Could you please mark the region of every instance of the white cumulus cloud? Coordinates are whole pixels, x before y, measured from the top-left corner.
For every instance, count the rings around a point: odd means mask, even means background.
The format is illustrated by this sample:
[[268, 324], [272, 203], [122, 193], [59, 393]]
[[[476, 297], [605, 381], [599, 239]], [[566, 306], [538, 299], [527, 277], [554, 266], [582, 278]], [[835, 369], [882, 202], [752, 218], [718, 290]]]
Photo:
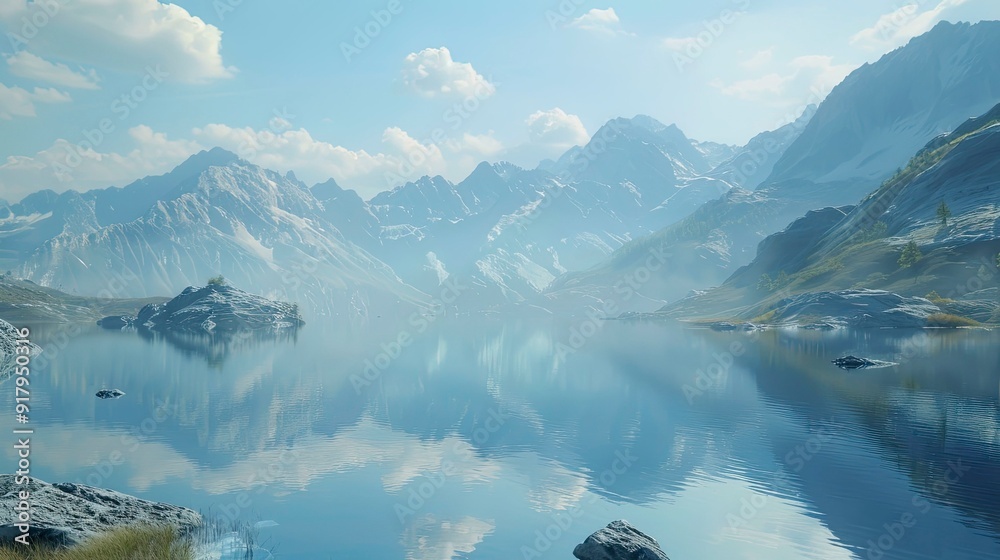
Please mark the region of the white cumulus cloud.
[[550, 146], [567, 149], [573, 146], [586, 144], [589, 139], [589, 135], [578, 115], [569, 114], [557, 107], [546, 111], [537, 111], [527, 118], [526, 123], [529, 129], [529, 136], [532, 142], [539, 145]]
[[132, 149], [126, 153], [100, 152], [98, 147], [82, 147], [64, 139], [59, 139], [51, 146], [32, 155], [11, 156], [0, 164], [0, 190], [9, 200], [16, 200], [45, 187], [60, 192], [70, 189], [82, 191], [114, 185], [122, 186], [145, 176], [165, 173], [199, 150], [221, 147], [254, 164], [282, 173], [292, 171], [307, 184], [319, 183], [331, 178], [367, 197], [423, 175], [443, 175], [452, 180], [462, 179], [482, 160], [503, 152], [503, 145], [491, 133], [480, 135], [467, 134], [440, 142], [420, 141], [396, 126], [384, 130], [379, 151], [353, 150], [317, 139], [306, 129], [294, 128], [286, 118], [274, 117], [267, 128], [237, 127], [214, 123], [193, 129], [188, 139], [170, 139], [144, 125], [129, 130]]
[[[142, 74], [147, 67], [160, 65], [173, 81], [197, 83], [234, 76], [235, 69], [224, 64], [221, 53], [222, 31], [174, 4], [166, 4], [153, 0], [75, 0], [71, 2], [53, 2], [59, 10], [46, 19], [44, 30], [29, 38], [20, 37], [12, 38], [18, 46], [29, 46], [33, 53], [88, 65]], [[36, 2], [28, 3], [23, 0], [17, 0], [0, 8], [0, 22], [15, 34], [21, 29], [24, 17], [30, 19], [41, 10]]]
[[405, 58], [401, 78], [403, 84], [407, 89], [426, 97], [446, 96], [487, 98], [495, 94], [495, 86], [474, 69], [470, 63], [456, 62], [446, 47], [427, 48], [417, 53], [411, 53]]

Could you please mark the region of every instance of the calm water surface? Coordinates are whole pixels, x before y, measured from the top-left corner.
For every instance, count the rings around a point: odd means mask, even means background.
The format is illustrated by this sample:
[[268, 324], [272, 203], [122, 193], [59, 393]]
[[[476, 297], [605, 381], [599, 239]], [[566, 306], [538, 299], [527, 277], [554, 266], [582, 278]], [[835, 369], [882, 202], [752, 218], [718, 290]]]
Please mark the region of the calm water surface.
[[[65, 338], [59, 327], [36, 328], [35, 339], [49, 348], [46, 365], [33, 375], [34, 475], [46, 481], [79, 481], [249, 521], [272, 520], [279, 525], [260, 530], [280, 559], [452, 559], [571, 558], [572, 547], [613, 519], [625, 518], [658, 540], [673, 560], [730, 559], [1000, 559], [1000, 333], [920, 331], [716, 333], [655, 324], [607, 322], [589, 337], [572, 335], [575, 324], [543, 320], [443, 320], [427, 329], [375, 319], [367, 326], [339, 327], [312, 322], [294, 338], [211, 347], [186, 341], [146, 340], [136, 334], [90, 330]], [[899, 363], [895, 367], [857, 372], [840, 371], [828, 362], [847, 352]], [[120, 400], [102, 401], [93, 396], [99, 388], [120, 388], [128, 394]], [[402, 332], [411, 338], [398, 354], [390, 343]], [[5, 461], [15, 464], [11, 446], [4, 446]]]

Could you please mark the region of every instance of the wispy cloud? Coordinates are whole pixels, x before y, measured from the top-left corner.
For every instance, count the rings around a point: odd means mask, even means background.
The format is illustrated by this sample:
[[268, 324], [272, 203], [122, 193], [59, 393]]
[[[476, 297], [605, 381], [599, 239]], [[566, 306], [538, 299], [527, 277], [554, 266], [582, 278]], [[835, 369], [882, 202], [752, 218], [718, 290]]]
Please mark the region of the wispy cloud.
[[49, 83], [60, 86], [71, 88], [93, 90], [99, 89], [97, 73], [93, 70], [77, 72], [71, 69], [67, 65], [59, 63], [53, 63], [27, 51], [22, 50], [5, 58], [6, 62], [11, 73], [20, 77]]
[[613, 8], [610, 7], [606, 9], [600, 9], [594, 8], [581, 16], [571, 21], [567, 26], [599, 34], [608, 35], [628, 35], [622, 27], [621, 22], [619, 17]]

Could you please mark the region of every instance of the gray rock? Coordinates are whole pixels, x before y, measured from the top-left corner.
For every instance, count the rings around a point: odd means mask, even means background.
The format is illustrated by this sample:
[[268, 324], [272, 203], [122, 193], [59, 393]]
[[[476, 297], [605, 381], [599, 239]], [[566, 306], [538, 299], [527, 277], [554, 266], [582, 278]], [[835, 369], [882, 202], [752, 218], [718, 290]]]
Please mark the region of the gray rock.
[[0, 475], [0, 498], [7, 506], [0, 508], [0, 545], [12, 544], [14, 538], [21, 534], [18, 525], [16, 509], [21, 491], [30, 491], [30, 526], [29, 541], [32, 545], [71, 546], [118, 527], [140, 525], [173, 525], [185, 536], [201, 525], [202, 519], [198, 513], [178, 506], [148, 501], [114, 491], [70, 483], [49, 484], [34, 478], [19, 486], [14, 475]]
[[248, 293], [227, 285], [210, 285], [200, 288], [188, 287], [178, 296], [164, 304], [152, 304], [145, 306], [138, 312], [135, 323], [139, 329], [192, 334], [231, 334], [239, 332], [271, 331], [300, 326], [304, 323], [295, 304], [274, 301]]
[[594, 533], [574, 549], [573, 554], [578, 560], [669, 560], [656, 541], [632, 526], [627, 521], [620, 520], [612, 522], [604, 528]]

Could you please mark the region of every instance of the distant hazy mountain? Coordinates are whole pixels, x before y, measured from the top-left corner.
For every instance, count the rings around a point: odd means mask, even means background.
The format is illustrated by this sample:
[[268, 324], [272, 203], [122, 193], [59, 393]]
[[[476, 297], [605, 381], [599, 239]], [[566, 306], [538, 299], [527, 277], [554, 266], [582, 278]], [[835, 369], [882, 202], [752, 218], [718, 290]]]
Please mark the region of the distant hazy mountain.
[[601, 128], [587, 145], [569, 150], [562, 158], [531, 171], [508, 164], [482, 164], [456, 186], [439, 177], [423, 178], [372, 198], [369, 205], [381, 225], [381, 249], [375, 253], [409, 283], [432, 294], [445, 277], [459, 278], [471, 283], [470, 300], [484, 306], [532, 300], [558, 276], [567, 271], [590, 267], [626, 242], [681, 219], [704, 202], [728, 190], [731, 184], [706, 176], [717, 162], [730, 158], [737, 148], [689, 140], [676, 126], [665, 125], [642, 114], [632, 119], [614, 119]]
[[[389, 267], [343, 236], [330, 220], [339, 218], [336, 210], [328, 210], [306, 186], [294, 179], [255, 166], [219, 149], [197, 154], [167, 175], [147, 178], [121, 189], [109, 189], [24, 199], [1, 224], [8, 238], [29, 239], [38, 246], [23, 243], [16, 274], [41, 284], [77, 294], [134, 297], [170, 294], [191, 285], [202, 285], [210, 277], [222, 273], [232, 284], [259, 293], [301, 303], [304, 309], [364, 314], [370, 306], [424, 301], [427, 297], [401, 282]], [[318, 189], [329, 201], [350, 200], [350, 196], [327, 185]], [[366, 228], [361, 211], [347, 224], [358, 237]]]
[[[591, 270], [566, 276], [553, 284], [550, 297], [569, 297], [576, 293], [613, 298], [611, 282], [630, 277], [642, 268], [650, 248], [675, 255], [676, 260], [633, 290], [650, 300], [675, 300], [692, 290], [718, 285], [740, 266], [751, 262], [759, 242], [811, 209], [855, 203], [906, 164], [909, 158], [930, 140], [961, 125], [967, 119], [986, 111], [1000, 100], [1000, 22], [983, 22], [974, 25], [943, 23], [876, 62], [857, 69], [830, 93], [800, 134], [775, 162], [773, 171], [752, 195], [734, 189], [681, 221], [626, 246]], [[721, 177], [733, 176], [731, 167], [719, 171]]]
[[816, 105], [809, 105], [798, 119], [775, 130], [761, 133], [750, 140], [745, 147], [734, 150], [730, 156], [713, 169], [709, 176], [723, 180], [733, 185], [752, 190], [756, 188], [771, 175], [775, 165], [792, 143], [796, 141], [817, 111]]

